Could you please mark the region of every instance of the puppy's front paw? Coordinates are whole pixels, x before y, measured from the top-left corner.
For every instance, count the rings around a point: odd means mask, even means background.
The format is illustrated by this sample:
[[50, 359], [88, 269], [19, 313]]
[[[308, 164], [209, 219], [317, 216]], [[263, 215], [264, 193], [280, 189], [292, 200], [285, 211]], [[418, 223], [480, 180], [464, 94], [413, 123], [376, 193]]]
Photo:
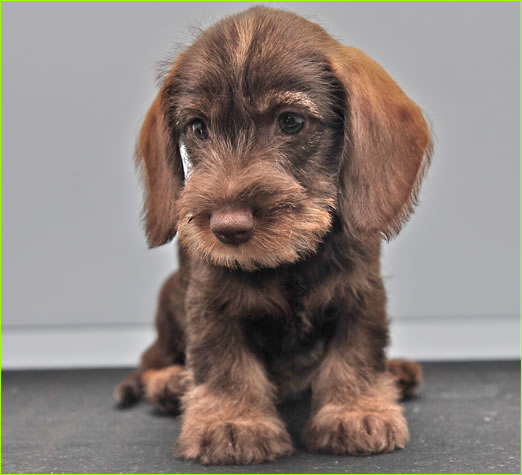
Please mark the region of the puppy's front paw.
[[389, 452], [399, 448], [404, 448], [409, 439], [409, 434], [406, 421], [402, 413], [402, 409], [397, 405], [391, 405], [381, 410], [376, 409], [368, 410], [347, 405], [335, 405], [329, 404], [320, 409], [307, 424], [304, 435], [308, 450], [339, 454], [366, 455], [374, 453]]
[[271, 461], [281, 456], [288, 455], [293, 452], [293, 447], [289, 436], [282, 422], [275, 416], [240, 417], [229, 420], [221, 420], [217, 417], [210, 418], [187, 419], [184, 423], [177, 445], [177, 455], [186, 459], [192, 459], [204, 464], [251, 464]]

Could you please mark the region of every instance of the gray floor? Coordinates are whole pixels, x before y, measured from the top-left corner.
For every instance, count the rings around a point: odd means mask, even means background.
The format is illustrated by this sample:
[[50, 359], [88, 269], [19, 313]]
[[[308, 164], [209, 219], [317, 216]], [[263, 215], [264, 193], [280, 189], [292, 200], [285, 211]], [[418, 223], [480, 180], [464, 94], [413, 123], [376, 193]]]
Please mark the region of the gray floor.
[[281, 406], [281, 411], [298, 446], [297, 454], [275, 462], [249, 467], [205, 467], [175, 459], [172, 454], [173, 442], [180, 431], [180, 420], [159, 415], [146, 403], [125, 411], [115, 409], [111, 397], [112, 387], [126, 374], [126, 370], [99, 370], [2, 372], [2, 473], [94, 472], [155, 473], [220, 473], [315, 473], [520, 473], [520, 362], [501, 362], [497, 363], [425, 363], [425, 382], [419, 396], [405, 403], [411, 432], [411, 442], [407, 448], [391, 454], [367, 457], [341, 457], [306, 453], [299, 444], [299, 433], [306, 419], [309, 403], [307, 398]]

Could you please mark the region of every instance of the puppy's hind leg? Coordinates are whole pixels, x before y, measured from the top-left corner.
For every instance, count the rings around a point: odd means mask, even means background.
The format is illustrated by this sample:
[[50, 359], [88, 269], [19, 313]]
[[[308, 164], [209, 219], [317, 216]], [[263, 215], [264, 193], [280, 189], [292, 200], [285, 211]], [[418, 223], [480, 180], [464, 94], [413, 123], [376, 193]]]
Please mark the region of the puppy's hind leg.
[[141, 399], [143, 391], [140, 376], [140, 371], [137, 369], [129, 374], [122, 382], [115, 387], [113, 394], [115, 400], [120, 408], [125, 408], [133, 406]]
[[[169, 407], [165, 399], [170, 392], [173, 398], [178, 399], [173, 395], [178, 392], [166, 388], [174, 388], [180, 384], [173, 381], [171, 383], [170, 379], [177, 380], [183, 373], [184, 366], [177, 363], [176, 359], [168, 353], [161, 349], [161, 344], [157, 339], [144, 353], [141, 359], [140, 367], [132, 372], [119, 384], [115, 388], [113, 394], [119, 408], [127, 408], [135, 405], [144, 396], [161, 410], [164, 412], [171, 412], [165, 408]], [[173, 401], [170, 405], [176, 404]], [[160, 387], [165, 385], [165, 389]]]
[[143, 395], [163, 412], [176, 412], [178, 398], [181, 394], [181, 389], [187, 383], [184, 374], [185, 344], [184, 323], [184, 296], [186, 285], [184, 275], [181, 269], [169, 277], [161, 289], [156, 319], [157, 340], [142, 354], [140, 366], [128, 376], [115, 388], [114, 395], [119, 407], [130, 407], [139, 401]]
[[160, 411], [167, 414], [178, 415], [181, 411], [180, 400], [191, 385], [191, 378], [190, 374], [183, 365], [172, 365], [165, 368], [159, 369], [150, 369], [145, 371], [142, 375], [141, 379], [143, 383], [144, 391], [146, 399], [154, 405]]
[[395, 383], [399, 389], [402, 400], [403, 399], [413, 396], [422, 382], [423, 376], [422, 366], [419, 364], [411, 361], [399, 359], [386, 360], [386, 366], [387, 372], [393, 376]]

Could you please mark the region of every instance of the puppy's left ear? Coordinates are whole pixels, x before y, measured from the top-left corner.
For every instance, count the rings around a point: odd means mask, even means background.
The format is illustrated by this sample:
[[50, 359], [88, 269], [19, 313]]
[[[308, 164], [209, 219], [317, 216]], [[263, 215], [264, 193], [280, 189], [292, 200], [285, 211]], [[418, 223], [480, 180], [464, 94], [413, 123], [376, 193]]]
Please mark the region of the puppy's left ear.
[[345, 114], [344, 146], [339, 178], [339, 205], [341, 217], [348, 229], [359, 235], [380, 234], [390, 238], [398, 232], [413, 210], [422, 177], [430, 162], [431, 140], [427, 124], [419, 107], [402, 91], [381, 66], [357, 49], [338, 45], [331, 57], [331, 67], [344, 87], [346, 99]]

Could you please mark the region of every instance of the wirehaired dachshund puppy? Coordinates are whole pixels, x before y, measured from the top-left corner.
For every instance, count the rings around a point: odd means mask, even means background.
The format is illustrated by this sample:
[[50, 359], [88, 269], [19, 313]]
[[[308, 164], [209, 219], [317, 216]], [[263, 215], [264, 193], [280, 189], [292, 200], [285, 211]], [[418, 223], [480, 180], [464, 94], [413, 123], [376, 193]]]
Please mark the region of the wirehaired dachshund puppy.
[[372, 454], [404, 447], [410, 437], [399, 399], [420, 381], [420, 366], [404, 361], [385, 361], [388, 338], [385, 292], [380, 274], [380, 242], [397, 234], [413, 210], [422, 177], [430, 162], [431, 139], [422, 112], [377, 63], [358, 50], [338, 43], [320, 27], [294, 14], [257, 6], [221, 21], [205, 31], [171, 65], [147, 114], [138, 140], [137, 159], [145, 187], [144, 222], [149, 245], [156, 248], [179, 236], [179, 269], [162, 287], [156, 321], [157, 341], [143, 354], [140, 367], [116, 388], [115, 397], [122, 407], [134, 403], [143, 395], [164, 412], [183, 411], [183, 425], [176, 449], [178, 456], [207, 464], [256, 463], [291, 454], [294, 446], [275, 405], [286, 397], [311, 387], [313, 407], [303, 435], [308, 450], [344, 454]]

